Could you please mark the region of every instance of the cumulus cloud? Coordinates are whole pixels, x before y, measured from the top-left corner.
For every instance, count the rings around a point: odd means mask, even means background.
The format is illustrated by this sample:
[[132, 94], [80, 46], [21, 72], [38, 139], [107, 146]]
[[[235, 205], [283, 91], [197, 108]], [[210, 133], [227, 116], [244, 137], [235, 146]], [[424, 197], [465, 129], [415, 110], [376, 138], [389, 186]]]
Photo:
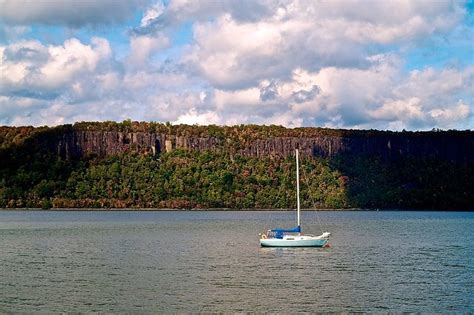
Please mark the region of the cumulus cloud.
[[320, 90], [320, 89], [317, 85], [313, 85], [310, 90], [305, 90], [303, 89], [295, 91], [292, 93], [292, 97], [296, 103], [302, 103], [310, 101], [314, 99], [317, 94], [319, 94]]
[[390, 122], [395, 121], [422, 122], [425, 115], [423, 112], [422, 107], [421, 100], [416, 97], [411, 97], [411, 98], [399, 100], [389, 101], [385, 103], [381, 106], [375, 109], [370, 111], [370, 116], [375, 119]]
[[190, 111], [182, 115], [180, 115], [176, 121], [177, 124], [185, 124], [192, 125], [196, 124], [200, 125], [213, 124], [218, 124], [222, 123], [222, 119], [218, 116], [216, 112], [210, 111], [209, 111], [199, 114], [193, 107]]
[[[307, 126], [395, 129], [419, 129], [472, 127], [474, 65], [430, 66], [408, 71], [405, 64], [408, 52], [433, 36], [448, 36], [450, 31], [461, 24], [466, 13], [462, 3], [449, 1], [331, 1], [291, 0], [221, 1], [200, 0], [148, 1], [134, 0], [118, 2], [24, 1], [0, 0], [0, 16], [10, 28], [23, 28], [30, 23], [37, 23], [75, 27], [117, 22], [128, 18], [137, 6], [143, 8], [141, 18], [132, 26], [123, 28], [123, 33], [129, 36], [129, 49], [117, 58], [112, 41], [96, 37], [86, 40], [71, 38], [61, 43], [49, 44], [35, 40], [13, 41], [0, 47], [0, 124], [53, 124], [83, 120], [121, 120], [126, 118], [194, 124], [229, 124], [252, 123], [280, 124], [292, 127]], [[192, 25], [192, 40], [179, 47], [172, 46], [183, 26]], [[18, 9], [19, 3], [27, 4], [24, 11]]]
[[275, 81], [271, 81], [271, 82], [260, 89], [260, 99], [263, 101], [274, 100], [276, 97], [277, 99], [278, 93], [277, 86]]
[[168, 38], [163, 34], [158, 34], [153, 36], [151, 35], [133, 36], [130, 41], [131, 52], [130, 54], [129, 61], [137, 65], [144, 65], [154, 53], [168, 46], [170, 42]]
[[56, 46], [52, 45], [46, 46], [37, 41], [23, 41], [6, 46], [0, 47], [0, 72], [4, 74], [0, 77], [0, 93], [5, 94], [22, 95], [34, 98], [52, 98], [70, 88], [74, 89], [74, 84], [76, 80], [85, 75], [95, 74], [100, 63], [110, 58], [112, 53], [108, 41], [101, 38], [92, 38], [90, 45], [85, 45], [75, 38], [65, 41], [63, 45]]
[[[192, 108], [200, 113], [206, 110], [204, 102], [207, 98], [200, 95], [202, 91], [185, 91], [182, 86], [190, 86], [194, 82], [177, 67], [164, 63], [142, 68], [129, 67], [130, 57], [122, 62], [116, 59], [109, 42], [103, 38], [92, 38], [89, 44], [84, 43], [73, 37], [59, 45], [45, 45], [38, 41], [22, 41], [0, 47], [0, 124], [16, 125], [21, 124], [57, 124], [85, 120], [122, 120], [128, 118], [143, 120], [176, 121], [187, 114], [193, 114]], [[137, 57], [133, 61], [143, 61], [150, 56], [148, 52], [141, 59]]]
[[153, 23], [155, 21], [161, 16], [165, 9], [163, 3], [159, 2], [154, 4], [146, 10], [142, 17], [140, 26], [142, 27], [146, 27]]
[[147, 8], [142, 18], [140, 27], [135, 29], [136, 32], [142, 34], [177, 26], [190, 21], [204, 21], [212, 19], [223, 14], [228, 14], [240, 21], [256, 21], [271, 14], [278, 6], [278, 2], [266, 0], [246, 0], [242, 1], [226, 0], [217, 1], [207, 0], [178, 0], [170, 1], [165, 7], [162, 1], [158, 0]]
[[[250, 87], [263, 79], [288, 77], [295, 68], [302, 68], [313, 71], [326, 67], [352, 67], [363, 68], [368, 66], [367, 57], [375, 45], [383, 46], [391, 44], [409, 42], [439, 32], [443, 32], [453, 27], [462, 19], [464, 11], [459, 4], [441, 1], [427, 4], [409, 1], [385, 2], [373, 1], [353, 1], [349, 2], [329, 1], [283, 1], [278, 4], [266, 5], [267, 10], [256, 20], [249, 19], [245, 20], [239, 19], [232, 5], [224, 8], [217, 7], [220, 13], [215, 19], [198, 21], [194, 26], [194, 44], [186, 60], [196, 71], [216, 87], [227, 89]], [[172, 11], [174, 7], [167, 9]]]
[[144, 5], [146, 0], [124, 0], [118, 1], [112, 0], [90, 1], [62, 0], [50, 0], [46, 1], [28, 0], [0, 0], [0, 19], [9, 24], [25, 25], [34, 23], [50, 25], [65, 25], [71, 27], [78, 27], [86, 25], [93, 25], [115, 23], [119, 22], [131, 17], [136, 8]]
[[429, 129], [433, 127], [448, 128], [456, 125], [467, 126], [471, 115], [471, 107], [465, 103], [474, 98], [472, 86], [473, 74], [473, 67], [462, 69], [436, 70], [428, 67], [422, 71], [416, 70], [407, 75], [400, 69], [397, 61], [387, 57], [372, 59], [372, 65], [366, 69], [355, 69], [328, 67], [315, 72], [310, 72], [300, 69], [295, 70], [291, 78], [285, 81], [275, 82], [263, 82], [263, 91], [270, 86], [271, 97], [262, 98], [262, 89], [257, 87], [232, 91], [216, 90], [214, 100], [215, 110], [222, 117], [231, 117], [237, 115], [251, 118], [252, 122], [279, 123], [284, 116], [286, 125], [319, 125], [331, 127], [398, 129]]
[[439, 125], [451, 128], [457, 126], [459, 122], [465, 121], [472, 113], [470, 107], [462, 102], [458, 102], [456, 106], [445, 108], [439, 108], [429, 111], [429, 114], [434, 121]]
[[[44, 45], [38, 41], [22, 41], [0, 47], [0, 94], [3, 98], [2, 113], [2, 123], [9, 124], [27, 120], [39, 123], [43, 120], [47, 122], [51, 122], [47, 115], [42, 115], [45, 111], [49, 112], [61, 104], [68, 105], [85, 101], [93, 102], [114, 90], [119, 85], [120, 75], [110, 63], [114, 62], [111, 47], [106, 39], [94, 37], [89, 44], [85, 44], [74, 38], [67, 40], [61, 45]], [[75, 108], [76, 114], [84, 109]], [[23, 111], [23, 117], [17, 117]]]

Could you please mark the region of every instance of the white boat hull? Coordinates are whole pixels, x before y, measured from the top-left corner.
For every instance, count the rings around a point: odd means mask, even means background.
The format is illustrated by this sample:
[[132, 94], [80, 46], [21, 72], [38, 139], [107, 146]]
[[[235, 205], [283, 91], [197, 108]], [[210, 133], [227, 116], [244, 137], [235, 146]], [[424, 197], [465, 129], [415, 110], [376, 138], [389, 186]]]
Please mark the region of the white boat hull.
[[299, 179], [299, 152], [297, 148], [295, 151], [296, 169], [297, 210], [297, 226], [289, 229], [276, 229], [268, 230], [266, 233], [260, 234], [260, 243], [262, 247], [323, 247], [327, 245], [329, 239], [330, 233], [326, 232], [318, 236], [316, 236], [309, 234], [301, 234], [300, 215], [300, 202]]
[[[286, 236], [282, 239], [274, 238], [264, 238], [260, 239], [260, 243], [262, 247], [324, 247], [328, 243], [329, 239], [325, 236], [314, 237], [316, 236]], [[326, 234], [329, 236], [329, 233]]]

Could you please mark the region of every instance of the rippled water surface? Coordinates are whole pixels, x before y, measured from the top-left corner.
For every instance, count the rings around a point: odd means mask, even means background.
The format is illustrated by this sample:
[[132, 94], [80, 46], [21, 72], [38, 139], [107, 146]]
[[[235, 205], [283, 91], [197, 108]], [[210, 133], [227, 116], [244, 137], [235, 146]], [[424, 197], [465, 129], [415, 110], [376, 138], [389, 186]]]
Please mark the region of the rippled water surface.
[[[258, 233], [268, 228], [290, 226], [294, 219], [294, 212], [166, 212], [116, 211], [98, 212], [0, 211], [0, 312], [91, 312], [258, 312], [373, 311], [472, 312], [474, 308], [474, 212], [368, 212], [364, 211], [318, 212], [325, 229], [333, 233], [330, 248], [320, 249], [310, 248], [276, 249], [259, 247]], [[321, 232], [315, 212], [303, 212], [303, 231], [315, 234]]]

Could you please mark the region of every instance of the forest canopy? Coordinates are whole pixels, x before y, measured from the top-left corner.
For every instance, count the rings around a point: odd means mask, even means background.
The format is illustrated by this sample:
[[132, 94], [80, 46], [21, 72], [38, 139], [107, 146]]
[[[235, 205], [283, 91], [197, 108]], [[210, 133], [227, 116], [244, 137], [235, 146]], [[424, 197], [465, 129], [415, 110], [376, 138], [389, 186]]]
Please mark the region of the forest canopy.
[[[423, 137], [427, 133], [342, 130], [318, 128], [300, 128], [290, 129], [279, 126], [266, 126], [246, 125], [226, 127], [212, 126], [194, 126], [125, 121], [121, 123], [111, 122], [86, 122], [56, 127], [0, 127], [0, 207], [16, 208], [27, 207], [58, 208], [159, 208], [194, 209], [213, 208], [249, 209], [287, 209], [295, 207], [295, 164], [293, 156], [252, 156], [240, 154], [238, 150], [185, 149], [179, 148], [152, 153], [136, 150], [131, 146], [125, 151], [110, 155], [85, 154], [79, 157], [65, 158], [52, 146], [43, 144], [49, 139], [63, 137], [65, 133], [78, 130], [160, 133], [179, 136], [222, 139], [226, 148], [241, 147], [258, 139], [270, 139], [274, 137], [303, 137], [307, 138], [325, 136], [350, 137], [372, 137], [382, 133], [402, 137], [406, 134]], [[342, 154], [330, 156], [303, 156], [300, 170], [302, 189], [302, 208], [336, 209], [355, 208], [461, 209], [471, 210], [474, 203], [474, 164], [468, 155], [461, 163], [432, 156], [403, 156], [391, 160], [378, 155]], [[428, 133], [434, 137], [438, 134], [447, 137], [473, 139], [472, 131], [434, 131]]]

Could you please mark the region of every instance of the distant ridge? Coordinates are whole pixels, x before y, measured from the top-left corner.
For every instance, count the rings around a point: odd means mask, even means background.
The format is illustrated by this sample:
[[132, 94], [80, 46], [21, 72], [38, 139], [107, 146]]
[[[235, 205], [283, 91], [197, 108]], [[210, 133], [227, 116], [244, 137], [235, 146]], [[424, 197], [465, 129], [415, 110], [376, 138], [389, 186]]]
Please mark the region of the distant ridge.
[[302, 156], [331, 157], [341, 154], [379, 156], [385, 159], [394, 159], [402, 157], [429, 157], [458, 162], [474, 162], [474, 131], [441, 130], [416, 132], [401, 132], [370, 130], [353, 130], [318, 128], [286, 128], [279, 126], [242, 125], [229, 127], [176, 125], [126, 121], [122, 123], [108, 122], [83, 122], [72, 125], [64, 125], [50, 128], [46, 127], [35, 128], [31, 127], [0, 127], [0, 147], [5, 147], [12, 143], [16, 143], [33, 138], [32, 145], [49, 150], [64, 158], [80, 158], [85, 155], [92, 154], [103, 157], [133, 151], [158, 154], [176, 149], [223, 151], [250, 157], [286, 157], [293, 154], [295, 148], [299, 148]]
[[219, 208], [238, 209], [285, 209], [294, 207], [294, 149], [298, 148], [302, 154], [301, 169], [309, 180], [302, 187], [303, 208], [340, 209], [363, 208], [398, 209], [437, 209], [474, 210], [474, 131], [446, 131], [402, 132], [367, 130], [352, 130], [317, 128], [286, 128], [279, 126], [240, 125], [236, 126], [197, 126], [125, 121], [121, 123], [111, 122], [85, 122], [54, 127], [0, 127], [0, 207], [17, 208], [29, 207], [58, 208], [152, 208], [195, 209]]

